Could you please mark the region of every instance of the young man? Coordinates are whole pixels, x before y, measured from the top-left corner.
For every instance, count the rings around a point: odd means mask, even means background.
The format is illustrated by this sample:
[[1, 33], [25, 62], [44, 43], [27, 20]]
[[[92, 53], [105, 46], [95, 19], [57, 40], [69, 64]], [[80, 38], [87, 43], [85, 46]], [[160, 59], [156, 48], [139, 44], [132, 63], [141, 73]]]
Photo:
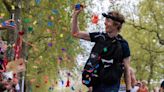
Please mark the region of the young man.
[[[105, 25], [105, 29], [106, 33], [102, 33], [98, 32], [89, 33], [82, 31], [78, 28], [78, 16], [83, 9], [84, 8], [79, 8], [81, 9], [75, 9], [72, 16], [72, 35], [77, 38], [83, 39], [88, 41], [95, 42], [96, 44], [97, 40], [96, 36], [103, 35], [105, 38], [110, 39], [115, 38], [119, 38], [119, 33], [121, 30], [122, 25], [124, 22], [124, 16], [120, 14], [119, 13], [114, 11], [107, 14], [104, 13], [103, 16], [106, 18], [104, 23]], [[124, 39], [124, 41], [120, 41], [122, 48], [123, 54], [123, 58], [121, 62], [123, 63], [124, 67], [125, 80], [126, 88], [127, 92], [130, 92], [131, 88], [131, 84], [130, 71], [130, 52], [128, 44]], [[98, 83], [100, 84], [94, 85], [92, 87], [92, 91], [89, 92], [118, 92], [120, 84], [120, 78], [119, 81], [111, 85], [106, 84], [102, 81]], [[109, 57], [111, 56], [107, 56], [105, 57]], [[104, 59], [103, 57], [100, 59]], [[102, 49], [101, 47], [100, 49]], [[90, 88], [91, 90], [91, 87]]]

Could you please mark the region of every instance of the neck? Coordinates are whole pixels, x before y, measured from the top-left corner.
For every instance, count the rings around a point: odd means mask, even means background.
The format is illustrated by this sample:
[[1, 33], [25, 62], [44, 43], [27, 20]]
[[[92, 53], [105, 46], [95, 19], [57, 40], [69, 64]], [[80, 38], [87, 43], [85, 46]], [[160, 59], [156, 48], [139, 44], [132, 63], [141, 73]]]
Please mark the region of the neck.
[[111, 32], [107, 33], [110, 38], [116, 37], [118, 34], [118, 32]]

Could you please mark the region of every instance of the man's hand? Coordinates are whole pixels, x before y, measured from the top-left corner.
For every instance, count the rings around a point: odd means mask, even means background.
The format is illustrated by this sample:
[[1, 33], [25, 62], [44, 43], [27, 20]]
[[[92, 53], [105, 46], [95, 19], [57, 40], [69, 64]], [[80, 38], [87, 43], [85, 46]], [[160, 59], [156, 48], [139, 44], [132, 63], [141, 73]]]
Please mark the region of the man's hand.
[[78, 9], [77, 10], [77, 5], [75, 5], [73, 15], [72, 14], [73, 17], [79, 15], [80, 13], [84, 8], [84, 6], [83, 5], [79, 5]]

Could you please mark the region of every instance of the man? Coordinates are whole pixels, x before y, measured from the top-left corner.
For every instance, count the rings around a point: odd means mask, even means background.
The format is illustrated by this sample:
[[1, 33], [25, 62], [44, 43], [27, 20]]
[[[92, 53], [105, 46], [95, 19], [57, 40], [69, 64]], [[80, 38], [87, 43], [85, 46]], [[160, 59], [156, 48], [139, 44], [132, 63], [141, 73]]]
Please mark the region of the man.
[[[78, 16], [83, 9], [83, 7], [79, 8], [81, 9], [75, 9], [72, 16], [72, 35], [77, 38], [83, 39], [88, 41], [95, 42], [96, 44], [97, 40], [96, 38], [98, 35], [102, 35], [108, 38], [109, 39], [115, 38], [119, 37], [119, 33], [123, 23], [124, 23], [124, 19], [123, 15], [122, 15], [117, 12], [109, 12], [108, 14], [104, 14], [102, 15], [106, 18], [104, 23], [105, 25], [105, 29], [106, 33], [102, 33], [98, 32], [89, 33], [81, 31], [80, 30], [78, 27]], [[128, 44], [125, 40], [120, 42], [123, 50], [123, 57], [122, 61], [124, 66], [124, 71], [125, 75], [124, 79], [125, 79], [126, 88], [127, 92], [130, 92], [131, 86], [130, 69], [130, 52]], [[102, 81], [98, 83], [100, 84], [94, 85], [93, 84], [92, 88], [90, 87], [88, 88], [93, 90], [89, 92], [118, 92], [120, 84], [120, 78], [119, 81], [111, 85], [106, 84]]]

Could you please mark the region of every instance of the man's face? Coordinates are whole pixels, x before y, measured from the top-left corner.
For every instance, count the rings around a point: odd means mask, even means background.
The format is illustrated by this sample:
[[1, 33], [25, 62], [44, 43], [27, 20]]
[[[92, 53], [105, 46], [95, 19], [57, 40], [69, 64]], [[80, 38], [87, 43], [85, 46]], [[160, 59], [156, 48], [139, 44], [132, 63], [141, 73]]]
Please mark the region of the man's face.
[[115, 31], [116, 28], [113, 24], [113, 20], [108, 18], [106, 18], [104, 23], [105, 25], [105, 30], [107, 33], [111, 33], [111, 32]]

